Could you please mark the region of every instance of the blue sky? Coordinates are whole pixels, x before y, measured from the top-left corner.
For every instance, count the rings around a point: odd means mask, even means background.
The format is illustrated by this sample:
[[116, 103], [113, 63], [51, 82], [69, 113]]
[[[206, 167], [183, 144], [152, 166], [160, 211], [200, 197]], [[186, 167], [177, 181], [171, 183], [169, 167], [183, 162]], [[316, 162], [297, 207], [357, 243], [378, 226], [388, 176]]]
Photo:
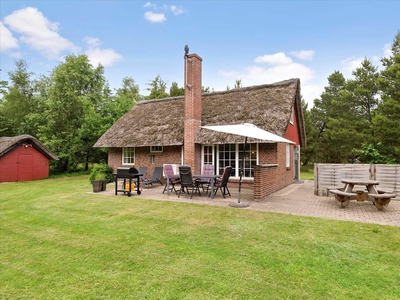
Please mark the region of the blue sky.
[[95, 66], [101, 62], [105, 68], [105, 76], [112, 88], [120, 88], [123, 77], [132, 77], [139, 86], [141, 94], [147, 95], [147, 84], [158, 75], [170, 85], [174, 81], [183, 86], [184, 45], [189, 45], [190, 53], [195, 53], [203, 58], [203, 85], [217, 91], [232, 87], [237, 79], [241, 79], [243, 87], [275, 82], [292, 78], [300, 78], [303, 98], [312, 106], [314, 98], [318, 98], [327, 84], [327, 77], [335, 71], [341, 71], [346, 78], [351, 78], [351, 73], [365, 57], [371, 60], [377, 67], [381, 66], [379, 59], [390, 53], [390, 46], [400, 27], [399, 17], [400, 1], [177, 1], [38, 1], [0, 0], [0, 10], [1, 80], [8, 80], [7, 72], [15, 70], [15, 60], [22, 58], [26, 61], [30, 72], [47, 75], [68, 54], [87, 54]]

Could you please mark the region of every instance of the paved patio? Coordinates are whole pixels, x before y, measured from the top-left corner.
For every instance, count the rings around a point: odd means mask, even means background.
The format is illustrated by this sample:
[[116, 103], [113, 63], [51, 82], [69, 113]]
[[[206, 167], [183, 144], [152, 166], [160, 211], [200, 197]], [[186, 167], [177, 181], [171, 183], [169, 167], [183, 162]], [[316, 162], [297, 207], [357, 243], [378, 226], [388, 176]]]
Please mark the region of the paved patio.
[[[313, 181], [303, 181], [305, 183], [293, 184], [269, 196], [264, 200], [256, 203], [253, 199], [253, 191], [248, 189], [242, 189], [241, 196], [241, 202], [246, 202], [250, 206], [240, 209], [246, 209], [297, 215], [359, 222], [395, 226], [400, 226], [400, 201], [392, 200], [385, 211], [379, 211], [370, 201], [358, 202], [354, 200], [345, 208], [340, 207], [334, 197], [318, 196], [314, 195], [313, 190]], [[151, 188], [143, 188], [140, 197], [134, 192], [132, 198], [138, 197], [146, 199], [181, 202], [230, 207], [230, 202], [237, 202], [238, 196], [238, 189], [232, 187], [230, 190], [232, 196], [224, 199], [219, 191], [213, 200], [208, 197], [203, 193], [202, 196], [195, 195], [191, 200], [188, 195], [182, 194], [180, 198], [174, 193], [167, 194], [167, 193], [162, 194], [163, 186], [155, 184]], [[102, 194], [117, 197], [127, 197], [121, 193], [115, 196], [114, 184], [112, 183], [107, 185], [107, 190], [98, 194]]]

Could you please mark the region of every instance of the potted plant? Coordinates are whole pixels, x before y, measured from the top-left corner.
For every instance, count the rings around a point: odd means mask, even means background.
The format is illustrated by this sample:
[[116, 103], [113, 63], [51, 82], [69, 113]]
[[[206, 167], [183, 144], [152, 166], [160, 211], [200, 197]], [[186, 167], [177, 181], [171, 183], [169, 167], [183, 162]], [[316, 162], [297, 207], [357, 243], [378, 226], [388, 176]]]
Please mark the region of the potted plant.
[[96, 193], [100, 192], [106, 189], [103, 187], [106, 185], [105, 174], [99, 173], [95, 175], [94, 180], [92, 180], [93, 192]]
[[99, 164], [95, 166], [94, 166], [89, 177], [89, 180], [92, 184], [93, 188], [93, 192], [98, 193], [96, 192], [105, 191], [106, 189], [106, 183], [111, 182], [115, 179], [114, 178], [112, 174], [112, 168], [106, 164]]

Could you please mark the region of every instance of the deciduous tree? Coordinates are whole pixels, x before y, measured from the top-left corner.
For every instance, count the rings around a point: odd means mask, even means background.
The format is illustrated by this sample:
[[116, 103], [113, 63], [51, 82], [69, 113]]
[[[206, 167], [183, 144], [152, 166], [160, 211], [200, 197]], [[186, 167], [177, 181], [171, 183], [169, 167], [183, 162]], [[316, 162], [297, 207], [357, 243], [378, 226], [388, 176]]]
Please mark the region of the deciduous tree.
[[161, 75], [157, 75], [157, 76], [154, 80], [150, 81], [147, 85], [149, 86], [149, 88], [145, 89], [151, 93], [145, 98], [149, 100], [154, 99], [158, 99], [168, 97], [169, 95], [166, 91], [167, 87], [167, 83], [159, 76]]
[[94, 143], [99, 137], [99, 132], [95, 130], [96, 126], [100, 123], [100, 112], [104, 105], [103, 89], [105, 84], [102, 65], [95, 68], [91, 65], [86, 55], [70, 55], [65, 58], [65, 62], [59, 64], [53, 71], [50, 76], [52, 84], [49, 88], [45, 114], [47, 118], [47, 122], [40, 128], [40, 136], [42, 140], [53, 152], [57, 154], [60, 160], [53, 165], [56, 171], [63, 172], [76, 168], [78, 164], [88, 160], [92, 152], [98, 150], [93, 148]]
[[32, 116], [36, 113], [38, 104], [37, 105], [37, 100], [34, 96], [34, 84], [32, 79], [33, 73], [28, 71], [27, 62], [21, 59], [15, 62], [16, 70], [8, 73], [11, 82], [9, 86], [5, 89], [3, 84], [3, 96], [1, 108], [1, 114], [3, 117], [3, 129], [2, 134], [11, 136], [23, 134], [27, 134], [36, 135], [36, 128], [32, 122]]

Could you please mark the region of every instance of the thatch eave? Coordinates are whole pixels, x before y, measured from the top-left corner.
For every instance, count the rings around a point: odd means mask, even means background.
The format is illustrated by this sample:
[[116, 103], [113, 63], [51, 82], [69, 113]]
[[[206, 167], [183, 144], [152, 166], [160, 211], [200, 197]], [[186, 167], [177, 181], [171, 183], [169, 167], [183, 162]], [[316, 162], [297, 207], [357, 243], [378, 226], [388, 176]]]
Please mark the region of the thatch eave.
[[129, 111], [112, 125], [100, 138], [93, 147], [105, 147], [109, 148], [118, 147], [135, 147], [158, 146], [168, 146], [183, 145], [183, 108], [184, 96], [150, 100], [144, 100], [139, 102]]
[[53, 153], [48, 149], [34, 137], [30, 135], [24, 134], [26, 135], [21, 135], [13, 137], [0, 137], [0, 158], [4, 156], [18, 147], [28, 142], [34, 146], [35, 148], [49, 159], [55, 160], [59, 160], [59, 158]]
[[[304, 124], [301, 110], [300, 91], [300, 79], [291, 79], [275, 83], [202, 94], [202, 126], [224, 125], [246, 123], [251, 123], [262, 129], [283, 137], [285, 135], [292, 111], [292, 107], [297, 106], [301, 144], [305, 143]], [[105, 132], [93, 147], [105, 147], [109, 148], [159, 146], [170, 146], [183, 145], [184, 141], [184, 96], [140, 101]], [[195, 142], [199, 144], [212, 144], [243, 143], [243, 137], [201, 129], [196, 136]], [[265, 142], [249, 138], [248, 143]]]

